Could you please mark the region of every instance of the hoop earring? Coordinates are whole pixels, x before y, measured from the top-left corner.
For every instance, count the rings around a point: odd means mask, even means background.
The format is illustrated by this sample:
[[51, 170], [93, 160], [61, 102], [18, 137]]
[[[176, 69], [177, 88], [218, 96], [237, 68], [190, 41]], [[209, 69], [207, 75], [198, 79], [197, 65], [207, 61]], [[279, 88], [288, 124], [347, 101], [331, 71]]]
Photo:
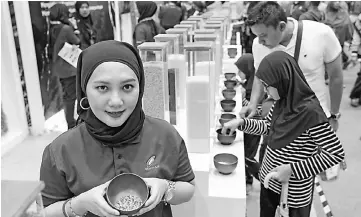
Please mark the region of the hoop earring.
[[84, 97], [80, 100], [79, 104], [80, 106], [83, 110], [87, 110], [91, 107], [89, 106], [86, 108], [82, 105], [83, 101], [87, 99], [88, 98]]

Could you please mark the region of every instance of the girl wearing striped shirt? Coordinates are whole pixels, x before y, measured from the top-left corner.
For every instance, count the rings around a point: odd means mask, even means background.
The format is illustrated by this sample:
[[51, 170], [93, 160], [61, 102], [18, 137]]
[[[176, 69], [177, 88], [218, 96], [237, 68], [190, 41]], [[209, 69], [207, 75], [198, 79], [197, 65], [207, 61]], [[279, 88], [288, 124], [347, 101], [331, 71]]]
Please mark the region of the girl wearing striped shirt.
[[[280, 201], [281, 183], [289, 181], [288, 198], [288, 204], [290, 217], [309, 217], [312, 200], [314, 177], [321, 172], [341, 162], [344, 158], [344, 150], [337, 136], [331, 128], [316, 96], [307, 83], [301, 70], [293, 57], [282, 51], [275, 51], [264, 58], [261, 63], [256, 75], [262, 82], [268, 94], [276, 101], [265, 120], [258, 120], [243, 118], [230, 121], [224, 124], [223, 133], [229, 130], [231, 134], [237, 129], [251, 134], [262, 135], [268, 135], [268, 144], [265, 156], [260, 171], [261, 190], [260, 203], [261, 217], [274, 217], [276, 208]], [[277, 172], [270, 181], [268, 190], [263, 186], [266, 175], [271, 172]]]

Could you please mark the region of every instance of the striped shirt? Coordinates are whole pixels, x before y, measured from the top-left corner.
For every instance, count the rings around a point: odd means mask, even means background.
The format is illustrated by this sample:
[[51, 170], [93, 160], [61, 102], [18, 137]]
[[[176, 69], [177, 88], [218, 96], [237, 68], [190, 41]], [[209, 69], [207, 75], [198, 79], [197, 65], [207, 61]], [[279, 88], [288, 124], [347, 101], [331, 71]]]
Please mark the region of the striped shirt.
[[[288, 198], [288, 205], [292, 208], [298, 208], [306, 206], [310, 204], [312, 197], [312, 189], [314, 181], [314, 176], [339, 163], [344, 159], [344, 150], [338, 138], [332, 129], [329, 123], [326, 122], [310, 128], [303, 133], [296, 139], [288, 145], [279, 149], [273, 149], [268, 146], [260, 171], [260, 179], [263, 184], [266, 176], [272, 169], [284, 164], [290, 164], [292, 169], [292, 174], [289, 181]], [[267, 116], [264, 120], [245, 119], [245, 124], [238, 129], [246, 133], [260, 135], [268, 135], [273, 109], [273, 107]], [[269, 189], [279, 194], [281, 191], [281, 183], [273, 179], [271, 179], [269, 183]], [[319, 147], [322, 151], [318, 153]]]

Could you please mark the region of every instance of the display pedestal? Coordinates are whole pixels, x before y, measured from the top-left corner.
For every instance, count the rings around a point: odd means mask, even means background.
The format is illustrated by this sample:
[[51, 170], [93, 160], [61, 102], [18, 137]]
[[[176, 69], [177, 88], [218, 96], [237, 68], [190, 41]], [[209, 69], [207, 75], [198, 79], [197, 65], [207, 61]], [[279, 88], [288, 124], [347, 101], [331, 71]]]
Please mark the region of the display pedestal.
[[[244, 161], [243, 132], [237, 131], [237, 136], [235, 142], [229, 146], [221, 145], [217, 140], [215, 134], [210, 135], [210, 153], [188, 153], [191, 164], [196, 177], [196, 187], [194, 196], [189, 202], [176, 206], [172, 206], [173, 217], [217, 217], [221, 216], [234, 217], [244, 217], [246, 212], [245, 166]], [[238, 160], [238, 165], [234, 172], [229, 175], [221, 175], [215, 168], [213, 162], [213, 157], [219, 153], [231, 153], [237, 156]], [[189, 147], [198, 145], [189, 140], [186, 134], [186, 111], [182, 110], [178, 113], [180, 122], [175, 127], [184, 139], [188, 150], [193, 149]], [[219, 101], [223, 99], [221, 92], [224, 88], [224, 77], [222, 73], [219, 80], [219, 95], [216, 99], [215, 115], [217, 120], [214, 129], [221, 127], [218, 120], [222, 112]], [[241, 110], [242, 102], [241, 88], [237, 86], [236, 91], [237, 93], [235, 99], [237, 103], [236, 107], [232, 113], [239, 116], [237, 111]]]

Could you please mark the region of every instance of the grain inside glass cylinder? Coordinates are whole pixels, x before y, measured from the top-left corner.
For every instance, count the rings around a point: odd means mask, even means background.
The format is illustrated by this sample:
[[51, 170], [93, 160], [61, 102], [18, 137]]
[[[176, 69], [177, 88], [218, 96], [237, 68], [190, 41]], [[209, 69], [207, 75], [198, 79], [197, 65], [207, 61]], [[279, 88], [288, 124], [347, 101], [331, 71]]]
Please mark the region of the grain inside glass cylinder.
[[176, 104], [177, 106], [176, 97], [176, 69], [174, 68], [170, 68], [172, 69], [168, 69], [168, 79], [169, 97], [169, 102], [170, 118], [171, 124], [175, 125], [176, 123]]
[[144, 62], [145, 86], [143, 100], [143, 109], [146, 115], [157, 118], [165, 119], [165, 113], [169, 111], [169, 101], [167, 100], [169, 95], [169, 91], [165, 91], [168, 87], [168, 76], [164, 73], [168, 73], [166, 63], [158, 61], [154, 61], [150, 62]]

